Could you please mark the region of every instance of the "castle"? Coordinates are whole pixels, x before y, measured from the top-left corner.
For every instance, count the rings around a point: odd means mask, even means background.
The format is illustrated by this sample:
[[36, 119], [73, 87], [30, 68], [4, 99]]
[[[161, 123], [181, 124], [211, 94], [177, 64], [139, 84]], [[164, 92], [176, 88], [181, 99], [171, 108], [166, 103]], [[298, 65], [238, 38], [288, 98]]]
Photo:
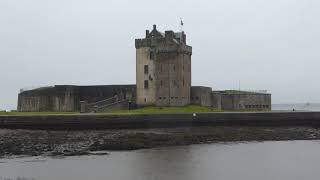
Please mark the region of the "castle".
[[152, 31], [146, 30], [145, 38], [135, 40], [136, 54], [136, 85], [115, 85], [93, 86], [85, 86], [57, 85], [53, 87], [47, 87], [39, 88], [19, 93], [17, 111], [41, 111], [74, 112], [78, 111], [85, 112], [92, 112], [107, 111], [113, 109], [126, 109], [147, 106], [159, 106], [163, 107], [174, 106], [183, 106], [191, 104], [216, 108], [216, 109], [231, 110], [252, 109], [271, 110], [271, 94], [263, 92], [253, 92], [229, 90], [225, 91], [212, 91], [212, 88], [201, 86], [192, 86], [191, 81], [191, 65], [192, 47], [187, 45], [186, 34], [182, 32], [165, 31], [164, 33], [158, 31], [156, 25], [153, 25]]
[[192, 47], [186, 44], [186, 36], [184, 32], [180, 32], [176, 33], [172, 31], [167, 31], [163, 34], [156, 29], [156, 25], [154, 25], [152, 31], [147, 30], [145, 39], [136, 39], [135, 43], [136, 49], [136, 69], [137, 104], [141, 106], [149, 105], [164, 106], [184, 106], [190, 104], [191, 88], [191, 63]]

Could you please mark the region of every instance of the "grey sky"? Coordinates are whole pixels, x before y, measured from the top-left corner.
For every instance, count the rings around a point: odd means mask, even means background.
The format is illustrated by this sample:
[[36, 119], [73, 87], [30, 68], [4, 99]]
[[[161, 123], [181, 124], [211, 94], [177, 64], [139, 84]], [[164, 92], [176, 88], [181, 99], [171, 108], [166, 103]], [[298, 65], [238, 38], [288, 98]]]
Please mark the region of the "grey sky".
[[163, 31], [168, 29], [179, 30], [179, 17], [183, 17], [185, 24], [184, 29], [187, 34], [188, 43], [193, 46], [192, 69], [192, 85], [200, 85], [211, 86], [215, 89], [238, 89], [238, 80], [241, 80], [241, 87], [248, 90], [269, 89], [273, 95], [273, 103], [308, 102], [320, 102], [320, 81], [319, 77], [320, 57], [320, 1], [316, 0], [189, 0], [179, 1], [165, 0], [159, 1], [139, 0], [0, 0], [0, 74], [1, 80], [0, 109], [15, 109], [19, 88], [60, 84], [89, 85], [102, 84], [118, 84], [135, 83], [135, 54], [134, 39], [143, 37], [146, 29], [151, 29], [154, 23]]

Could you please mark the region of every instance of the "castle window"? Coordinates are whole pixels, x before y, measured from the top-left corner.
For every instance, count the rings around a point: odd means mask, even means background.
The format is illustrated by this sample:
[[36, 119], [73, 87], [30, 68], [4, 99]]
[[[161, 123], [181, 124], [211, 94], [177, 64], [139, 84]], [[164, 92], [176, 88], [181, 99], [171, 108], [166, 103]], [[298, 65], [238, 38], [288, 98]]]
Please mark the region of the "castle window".
[[150, 81], [146, 80], [144, 82], [144, 88], [147, 89], [149, 88], [149, 82]]
[[145, 97], [144, 100], [145, 103], [147, 101]]
[[173, 67], [173, 71], [177, 70], [176, 69], [175, 64]]
[[185, 81], [183, 76], [183, 87], [185, 85]]
[[147, 74], [149, 73], [149, 70], [148, 65], [144, 65], [144, 73]]
[[163, 83], [162, 79], [160, 82], [160, 86], [162, 87]]

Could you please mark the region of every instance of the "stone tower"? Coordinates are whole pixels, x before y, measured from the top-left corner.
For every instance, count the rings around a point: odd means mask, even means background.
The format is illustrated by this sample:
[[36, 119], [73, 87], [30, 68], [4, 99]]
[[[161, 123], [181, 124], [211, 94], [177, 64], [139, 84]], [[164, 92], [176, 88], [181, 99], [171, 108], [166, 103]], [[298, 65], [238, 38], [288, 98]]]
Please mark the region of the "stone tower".
[[154, 105], [159, 106], [182, 106], [190, 104], [191, 76], [191, 63], [192, 47], [186, 44], [186, 36], [184, 32], [165, 31], [165, 33], [159, 32], [156, 27], [156, 25], [153, 25], [153, 31], [146, 30], [146, 37], [143, 39], [135, 39], [136, 55], [136, 71], [137, 105], [140, 106]]

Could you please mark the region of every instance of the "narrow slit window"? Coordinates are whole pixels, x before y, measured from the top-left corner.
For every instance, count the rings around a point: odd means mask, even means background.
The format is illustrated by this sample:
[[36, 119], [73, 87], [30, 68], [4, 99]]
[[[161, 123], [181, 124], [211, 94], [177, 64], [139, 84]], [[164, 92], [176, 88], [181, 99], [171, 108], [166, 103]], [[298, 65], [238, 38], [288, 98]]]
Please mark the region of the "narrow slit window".
[[144, 73], [147, 74], [149, 73], [149, 70], [148, 65], [144, 65]]
[[146, 80], [144, 82], [144, 88], [147, 89], [149, 88], [149, 82], [150, 81]]

